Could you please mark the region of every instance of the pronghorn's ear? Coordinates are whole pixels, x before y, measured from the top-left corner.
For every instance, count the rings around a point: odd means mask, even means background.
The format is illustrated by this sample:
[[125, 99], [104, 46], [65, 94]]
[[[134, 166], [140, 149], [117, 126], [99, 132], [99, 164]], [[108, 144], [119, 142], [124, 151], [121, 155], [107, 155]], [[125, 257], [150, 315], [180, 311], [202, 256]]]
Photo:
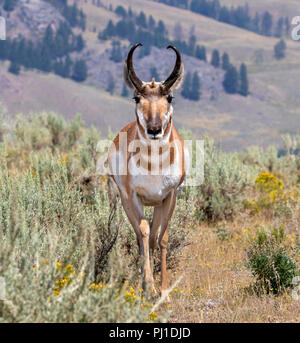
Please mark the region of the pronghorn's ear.
[[127, 60], [125, 60], [124, 67], [124, 80], [128, 87], [132, 89], [134, 89], [135, 88], [129, 77], [129, 72], [127, 66]]

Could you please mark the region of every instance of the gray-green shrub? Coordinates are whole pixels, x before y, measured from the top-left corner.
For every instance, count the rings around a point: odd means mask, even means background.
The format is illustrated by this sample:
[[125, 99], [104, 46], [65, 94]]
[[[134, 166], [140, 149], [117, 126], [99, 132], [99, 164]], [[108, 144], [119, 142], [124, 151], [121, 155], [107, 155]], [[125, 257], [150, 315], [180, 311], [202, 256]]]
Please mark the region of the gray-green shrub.
[[255, 238], [251, 243], [247, 255], [248, 260], [246, 265], [251, 271], [255, 278], [255, 282], [251, 287], [257, 294], [270, 294], [268, 293], [278, 294], [293, 286], [292, 279], [299, 274], [296, 263], [291, 255], [293, 251], [289, 251], [284, 244], [285, 238], [284, 228], [282, 226], [274, 229], [270, 232], [268, 232], [262, 227], [257, 233]]
[[225, 153], [215, 147], [213, 141], [206, 137], [205, 141], [204, 170], [204, 181], [197, 190], [196, 207], [196, 217], [200, 220], [205, 220], [210, 222], [232, 218], [241, 209], [243, 199], [248, 188], [255, 182], [251, 176], [253, 172], [253, 168], [247, 166], [241, 162], [237, 153]]

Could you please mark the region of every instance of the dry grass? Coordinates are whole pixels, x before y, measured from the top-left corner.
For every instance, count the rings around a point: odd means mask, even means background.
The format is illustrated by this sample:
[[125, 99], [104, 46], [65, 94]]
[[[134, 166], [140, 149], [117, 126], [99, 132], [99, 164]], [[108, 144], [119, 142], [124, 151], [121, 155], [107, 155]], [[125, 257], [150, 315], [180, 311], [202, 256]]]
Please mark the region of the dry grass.
[[255, 232], [255, 227], [263, 225], [263, 218], [251, 218], [244, 215], [238, 218], [232, 223], [223, 224], [231, 235], [229, 239], [221, 241], [216, 234], [216, 227], [204, 226], [199, 226], [191, 233], [193, 244], [185, 248], [184, 256], [181, 260], [180, 266], [174, 275], [170, 276], [173, 282], [183, 275], [183, 279], [172, 293], [171, 302], [168, 307], [171, 311], [170, 322], [274, 322], [299, 322], [299, 302], [293, 300], [290, 293], [279, 296], [267, 295], [260, 297], [250, 294], [246, 289], [254, 279], [245, 265], [245, 254], [249, 245], [249, 239]]
[[1, 93], [0, 100], [7, 109], [10, 114], [14, 115], [21, 112], [25, 114], [46, 111], [53, 111], [59, 113], [63, 113], [65, 118], [71, 118], [79, 112], [85, 121], [90, 125], [96, 125], [104, 135], [109, 127], [115, 129], [124, 126], [134, 118], [133, 106], [130, 100], [116, 96], [112, 96], [103, 90], [84, 84], [80, 84], [69, 79], [65, 79], [53, 74], [47, 74], [36, 71], [23, 71], [19, 77], [5, 71], [9, 64], [1, 62], [0, 65], [0, 83]]

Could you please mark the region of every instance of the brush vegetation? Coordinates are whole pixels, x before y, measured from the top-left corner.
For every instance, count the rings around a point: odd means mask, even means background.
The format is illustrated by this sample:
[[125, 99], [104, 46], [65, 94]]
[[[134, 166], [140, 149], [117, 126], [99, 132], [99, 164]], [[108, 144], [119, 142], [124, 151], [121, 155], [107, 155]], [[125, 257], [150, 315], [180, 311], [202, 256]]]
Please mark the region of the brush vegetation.
[[[168, 254], [168, 266], [172, 282], [171, 303], [158, 305], [159, 299], [143, 293], [141, 289], [140, 261], [134, 232], [128, 222], [119, 202], [109, 203], [107, 178], [96, 174], [97, 144], [101, 137], [94, 127], [87, 128], [79, 116], [68, 122], [52, 112], [25, 116], [20, 115], [13, 121], [1, 113], [0, 120], [0, 275], [6, 282], [6, 298], [0, 301], [0, 322], [130, 322], [189, 321], [280, 321], [297, 320], [293, 306], [298, 304], [292, 298], [293, 278], [299, 274], [299, 228], [300, 158], [298, 154], [300, 141], [297, 137], [285, 137], [285, 151], [280, 158], [275, 147], [269, 149], [251, 148], [242, 153], [227, 154], [216, 148], [212, 140], [205, 137], [205, 182], [198, 188], [186, 188], [181, 192], [171, 224]], [[154, 256], [155, 281], [159, 284], [159, 251]], [[264, 315], [266, 305], [269, 311], [269, 319]], [[182, 135], [191, 136], [185, 129]], [[147, 209], [146, 214], [150, 218], [151, 210]], [[175, 284], [183, 273], [182, 281]]]

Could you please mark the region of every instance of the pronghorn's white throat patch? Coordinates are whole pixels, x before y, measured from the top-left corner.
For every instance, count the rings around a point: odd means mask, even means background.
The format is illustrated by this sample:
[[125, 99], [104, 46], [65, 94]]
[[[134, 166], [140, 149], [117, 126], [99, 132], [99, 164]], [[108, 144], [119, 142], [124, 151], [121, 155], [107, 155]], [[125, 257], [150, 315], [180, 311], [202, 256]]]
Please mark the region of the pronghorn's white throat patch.
[[147, 128], [147, 127], [145, 119], [143, 113], [141, 112], [137, 109], [137, 114], [139, 121], [143, 128], [146, 134]]
[[[171, 116], [173, 112], [173, 108], [171, 105], [169, 110], [166, 114], [163, 120], [162, 127], [162, 131], [160, 134], [156, 135], [156, 139], [157, 139], [163, 142], [168, 142], [170, 137], [172, 126], [172, 122], [170, 128], [167, 134], [167, 136], [164, 136], [165, 130], [170, 120]], [[143, 113], [141, 112], [137, 109], [137, 111], [136, 112], [140, 123], [144, 130], [145, 135], [149, 139], [145, 139], [141, 133], [139, 127], [137, 127], [139, 138], [141, 140], [145, 143], [148, 144], [148, 140], [154, 139], [153, 138], [153, 136], [148, 134], [147, 131], [147, 126]]]

